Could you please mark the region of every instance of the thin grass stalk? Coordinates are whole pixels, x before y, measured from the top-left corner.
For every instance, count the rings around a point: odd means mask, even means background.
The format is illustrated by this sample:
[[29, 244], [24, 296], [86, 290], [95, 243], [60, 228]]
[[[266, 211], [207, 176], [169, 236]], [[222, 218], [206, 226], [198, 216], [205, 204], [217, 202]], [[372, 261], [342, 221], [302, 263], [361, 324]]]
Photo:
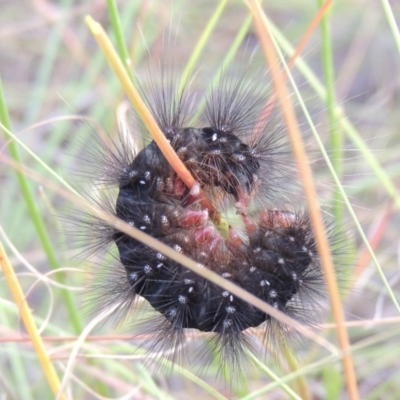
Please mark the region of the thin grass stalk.
[[347, 135], [358, 148], [378, 178], [382, 186], [393, 200], [397, 208], [400, 210], [400, 194], [396, 186], [390, 177], [372, 152], [365, 143], [362, 138], [358, 132], [347, 118], [343, 113], [343, 109], [337, 105], [335, 109], [340, 123]]
[[113, 32], [114, 34], [119, 56], [131, 80], [133, 79], [133, 76], [131, 66], [131, 62], [125, 41], [121, 22], [118, 11], [117, 5], [115, 0], [107, 0], [108, 15], [109, 15]]
[[[20, 311], [21, 317], [30, 338], [50, 387], [54, 394], [58, 393], [60, 385], [60, 381], [44, 345], [41, 337], [38, 331], [34, 320], [17, 277], [4, 249], [2, 244], [0, 241], [0, 264], [4, 273], [5, 278], [16, 303]], [[60, 399], [66, 400], [65, 394], [61, 394]]]
[[198, 61], [211, 34], [220, 18], [225, 7], [227, 3], [227, 0], [221, 0], [205, 28], [204, 28], [203, 32], [194, 49], [184, 70], [181, 77], [178, 92], [181, 92], [186, 84]]
[[[372, 250], [376, 248], [380, 242], [387, 228], [388, 224], [390, 220], [393, 215], [393, 204], [392, 202], [386, 206], [385, 210], [378, 223], [373, 229], [369, 236], [369, 240]], [[355, 264], [355, 268], [352, 272], [352, 280], [355, 284], [360, 276], [368, 265], [371, 260], [371, 257], [367, 249], [363, 249], [359, 256], [358, 260]]]
[[[332, 155], [332, 163], [337, 175], [341, 177], [343, 173], [343, 144], [344, 140], [343, 133], [338, 127], [337, 120], [337, 116], [335, 110], [336, 99], [334, 81], [335, 79], [332, 52], [332, 42], [329, 23], [329, 16], [325, 13], [320, 22], [322, 41], [322, 51], [321, 56], [325, 82], [326, 92], [326, 102], [328, 117], [328, 129], [330, 140], [330, 147]], [[341, 194], [334, 190], [333, 195], [333, 203], [332, 205], [335, 225], [339, 231], [342, 226], [343, 214], [343, 210], [341, 206]], [[323, 7], [323, 0], [317, 0], [319, 6]]]
[[[106, 57], [110, 65], [120, 81], [129, 99], [156, 143], [169, 163], [184, 183], [190, 189], [197, 185], [195, 180], [179, 158], [166, 138], [158, 126], [155, 120], [141, 98], [131, 79], [129, 77], [111, 42], [101, 25], [95, 21], [88, 15], [85, 20], [90, 30]], [[217, 211], [204, 193], [202, 189], [198, 187], [200, 202], [203, 206], [209, 210], [210, 215], [223, 231], [227, 231], [226, 225], [221, 219]]]
[[256, 27], [271, 73], [288, 131], [306, 197], [309, 207], [310, 218], [316, 238], [317, 246], [326, 281], [334, 319], [337, 325], [337, 332], [339, 344], [343, 354], [343, 367], [346, 378], [348, 392], [351, 400], [359, 399], [357, 383], [352, 357], [349, 351], [350, 346], [348, 334], [344, 322], [344, 315], [339, 293], [334, 266], [322, 217], [310, 167], [295, 114], [286, 85], [283, 74], [279, 67], [279, 62], [268, 27], [267, 22], [264, 18], [264, 13], [256, 0], [248, 0], [247, 3], [252, 13]]
[[[341, 106], [335, 103], [334, 109], [336, 114], [336, 117], [346, 134], [357, 148], [358, 148], [368, 164], [379, 180], [382, 186], [390, 197], [392, 198], [397, 208], [400, 209], [400, 195], [393, 181], [372, 152], [365, 143], [358, 132], [346, 117]], [[327, 94], [325, 88], [305, 62], [299, 57], [297, 60], [296, 65], [302, 74], [318, 96], [325, 102]], [[294, 50], [290, 44], [266, 16], [265, 18], [268, 23], [274, 36], [279, 44], [286, 53], [293, 54]]]
[[[301, 375], [296, 377], [294, 381], [294, 386], [296, 387], [299, 394], [302, 400], [310, 400], [312, 399], [305, 375]], [[285, 359], [290, 369], [290, 372], [294, 372], [299, 370], [299, 364], [291, 348], [286, 344], [284, 353]]]
[[[311, 35], [318, 25], [325, 14], [329, 9], [332, 4], [332, 0], [326, 0], [322, 5], [313, 19], [309, 25], [306, 31], [297, 45], [295, 50], [288, 61], [287, 66], [289, 70], [295, 64], [297, 59], [300, 55]], [[310, 399], [310, 394], [305, 377], [301, 376], [296, 379], [297, 386], [300, 394], [303, 399]], [[296, 371], [299, 367], [297, 361], [289, 348], [286, 348], [285, 353], [286, 358], [290, 367], [291, 371]], [[276, 90], [268, 101], [264, 109], [267, 113], [270, 107], [276, 100], [277, 93]]]
[[[43, 46], [44, 48], [43, 55], [37, 63], [35, 70], [34, 84], [29, 96], [26, 100], [25, 108], [26, 112], [24, 116], [24, 121], [27, 126], [37, 120], [45, 100], [45, 96], [48, 90], [50, 79], [55, 67], [56, 58], [62, 42], [62, 35], [67, 19], [65, 18], [60, 18], [52, 27]], [[69, 12], [73, 2], [72, 0], [63, 0], [58, 2], [58, 5], [60, 14]]]
[[[182, 75], [178, 92], [181, 92], [189, 78], [190, 74], [194, 69], [202, 52], [223, 12], [227, 2], [226, 0], [221, 0], [219, 4], [205, 28], [201, 36], [193, 50], [188, 62]], [[125, 67], [131, 81], [133, 81], [133, 77], [132, 68], [122, 30], [122, 26], [115, 0], [107, 0], [107, 4], [114, 34], [116, 38], [117, 47], [120, 59]], [[179, 165], [176, 161], [170, 162], [171, 166], [176, 165], [178, 176], [180, 171], [182, 171], [190, 177], [187, 185], [190, 189], [193, 185], [191, 181], [195, 182], [190, 173], [183, 164]], [[208, 209], [215, 213], [214, 207], [210, 203], [206, 205]], [[167, 142], [163, 134], [160, 139], [166, 146]], [[155, 131], [152, 135], [156, 142], [155, 136], [159, 135]], [[159, 148], [168, 159], [163, 149], [164, 145]], [[138, 103], [141, 99], [137, 92], [134, 97], [138, 96]], [[141, 101], [140, 111], [144, 105], [143, 101]], [[118, 68], [117, 63], [113, 63], [114, 67]], [[110, 54], [111, 59], [115, 57]], [[175, 159], [179, 158], [175, 155]], [[135, 105], [135, 102], [131, 102]], [[151, 118], [153, 118], [149, 112]], [[148, 127], [151, 133], [150, 127]]]
[[363, 242], [374, 264], [375, 265], [389, 296], [398, 312], [400, 313], [400, 305], [383, 271], [370, 243], [367, 238], [350, 201], [344, 189], [329, 157], [318, 134], [315, 126], [301, 98], [300, 94], [295, 86], [293, 79], [288, 68], [287, 67], [286, 71], [300, 105], [317, 143], [334, 181], [342, 200], [346, 206], [350, 215], [351, 216]]
[[[40, 160], [40, 164], [56, 178], [67, 190], [62, 189], [58, 186], [50, 182], [46, 182], [47, 187], [67, 200], [100, 219], [124, 233], [156, 250], [199, 275], [216, 284], [266, 313], [299, 332], [305, 336], [313, 340], [333, 354], [338, 355], [337, 348], [324, 338], [316, 333], [309, 327], [300, 323], [277, 309], [264, 302], [255, 296], [207, 268], [204, 268], [196, 262], [176, 251], [172, 248], [140, 230], [136, 229], [117, 217], [98, 208], [83, 198], [72, 189], [61, 177], [39, 158], [36, 154], [26, 147], [25, 148], [34, 159]], [[39, 182], [43, 182], [43, 178], [38, 174], [25, 166], [17, 163], [11, 159], [5, 161], [13, 167], [21, 171], [26, 175]], [[13, 138], [18, 141], [16, 137]]]
[[[38, 208], [36, 204], [35, 197], [28, 181], [22, 172], [16, 171], [17, 178], [23, 199], [24, 199], [29, 213], [50, 266], [54, 270], [58, 270], [60, 266], [56, 252], [52, 244], [44, 222], [41, 216]], [[11, 131], [11, 122], [8, 111], [3, 90], [2, 83], [0, 77], [0, 120], [2, 124], [6, 129], [4, 129], [7, 138], [11, 140], [8, 146], [11, 157], [18, 163], [22, 163], [17, 144], [7, 132]], [[62, 295], [74, 332], [79, 333], [82, 327], [82, 323], [76, 312], [76, 305], [74, 299], [69, 291], [63, 291]], [[65, 274], [60, 272], [59, 277], [61, 283], [65, 284]]]
[[291, 68], [295, 63], [297, 59], [300, 55], [309, 39], [314, 31], [318, 25], [327, 13], [331, 6], [334, 0], [325, 0], [321, 5], [318, 11], [309, 25], [306, 31], [300, 40], [295, 49], [293, 54], [290, 58], [288, 62], [288, 67]]
[[[333, 354], [320, 360], [299, 369], [293, 372], [286, 375], [280, 379], [280, 382], [289, 382], [299, 377], [306, 375], [306, 374], [316, 372], [325, 366], [331, 364], [337, 360], [337, 359]], [[240, 400], [250, 400], [263, 398], [265, 397], [260, 397], [278, 386], [279, 382], [275, 381], [257, 390], [255, 390], [251, 393], [241, 398]]]
[[[12, 334], [10, 342], [14, 342], [8, 344], [6, 343], [1, 345], [3, 352], [6, 348], [8, 358], [6, 372], [4, 367], [0, 374], [0, 386], [3, 390], [2, 394], [5, 395], [6, 399], [21, 398], [25, 400], [35, 400], [32, 392], [29, 387], [30, 386], [28, 373], [29, 369], [29, 365], [26, 363], [26, 359], [24, 355], [21, 351], [21, 345], [17, 344], [16, 335]], [[4, 327], [10, 326], [11, 321], [15, 322], [15, 312], [16, 312], [14, 304], [11, 307], [11, 302], [7, 302], [9, 307], [5, 307], [3, 302], [0, 312], [0, 324]], [[13, 308], [14, 315], [9, 315], [9, 308]], [[10, 379], [8, 379], [4, 376], [5, 372], [10, 374]], [[6, 354], [2, 354], [2, 360], [6, 361]], [[26, 341], [30, 343], [30, 337], [25, 337]], [[13, 385], [13, 382], [18, 382], [18, 385]], [[9, 390], [7, 390], [7, 386], [9, 386]], [[8, 391], [9, 393], [9, 397], [7, 397]]]
[[391, 31], [398, 51], [400, 56], [400, 33], [394, 16], [393, 13], [389, 0], [381, 0], [382, 7], [384, 11], [384, 13], [388, 21], [389, 26]]
[[292, 399], [299, 400], [305, 400], [309, 398], [307, 397], [308, 398], [301, 397], [296, 393], [278, 376], [269, 368], [262, 364], [259, 360], [253, 353], [248, 351], [247, 354], [260, 369], [266, 374], [275, 382], [276, 382], [279, 387]]
[[[320, 8], [307, 28], [296, 47], [292, 53], [287, 63], [289, 69], [293, 67], [296, 63], [307, 42], [325, 14], [329, 9], [332, 4], [333, 0], [326, 0]], [[276, 92], [274, 92], [264, 108], [265, 112], [269, 112], [270, 106], [275, 102], [276, 98]]]
[[[335, 104], [335, 110], [338, 119], [344, 130], [363, 155], [377, 176], [396, 206], [400, 209], [400, 197], [394, 184], [386, 172], [382, 167], [374, 155], [368, 148], [357, 131], [350, 122], [344, 115], [341, 107]], [[356, 215], [340, 181], [335, 172], [318, 136], [314, 134], [325, 160], [337, 187], [340, 192], [343, 199], [370, 256], [375, 265], [392, 301], [398, 312], [400, 312], [400, 305], [395, 296], [389, 284]], [[300, 58], [298, 65], [299, 69], [308, 80], [313, 83], [313, 86], [317, 94], [325, 101], [326, 95], [325, 89], [312, 72]], [[279, 43], [289, 54], [293, 53], [293, 49], [265, 16], [268, 25]], [[312, 130], [315, 131], [312, 121], [305, 108], [303, 108]]]
[[[210, 88], [215, 89], [219, 83], [221, 79], [221, 74], [233, 60], [237, 51], [243, 42], [244, 39], [248, 32], [252, 22], [250, 14], [245, 20], [242, 25], [235, 37], [221, 64], [220, 68], [214, 76], [211, 82]], [[193, 120], [198, 120], [204, 111], [206, 103], [206, 98], [204, 95], [196, 107], [196, 111], [193, 117]]]
[[177, 366], [177, 365], [166, 358], [161, 356], [157, 356], [157, 361], [166, 367], [170, 370], [174, 370], [178, 372], [189, 380], [193, 382], [216, 399], [219, 400], [230, 400], [223, 395], [196, 375], [181, 366]]

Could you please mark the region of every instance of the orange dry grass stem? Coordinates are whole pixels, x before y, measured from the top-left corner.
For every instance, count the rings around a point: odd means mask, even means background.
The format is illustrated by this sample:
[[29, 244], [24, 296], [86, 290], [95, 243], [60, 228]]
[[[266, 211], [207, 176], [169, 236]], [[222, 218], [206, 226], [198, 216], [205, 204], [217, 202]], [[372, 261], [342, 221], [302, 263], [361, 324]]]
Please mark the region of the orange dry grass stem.
[[[0, 244], [0, 265], [3, 270], [5, 278], [16, 303], [20, 311], [21, 317], [23, 321], [30, 338], [38, 357], [44, 373], [53, 392], [56, 396], [58, 394], [60, 383], [58, 376], [47, 352], [41, 337], [38, 331], [32, 315], [27, 303], [23, 292], [13, 268], [6, 254], [1, 241]], [[65, 400], [66, 398], [62, 393], [58, 399]]]
[[302, 181], [309, 208], [310, 218], [316, 238], [317, 246], [326, 281], [334, 319], [337, 325], [337, 332], [339, 344], [343, 354], [343, 367], [349, 395], [352, 400], [356, 400], [359, 398], [356, 378], [352, 356], [349, 351], [350, 347], [348, 333], [346, 329], [343, 310], [338, 289], [335, 271], [321, 212], [308, 160], [295, 114], [286, 85], [286, 79], [279, 66], [279, 62], [269, 30], [267, 21], [261, 8], [256, 0], [248, 0], [248, 4], [253, 16], [256, 27], [267, 61], [269, 65], [275, 88], [291, 141], [294, 154], [296, 159], [300, 177]]
[[[140, 116], [147, 129], [169, 163], [187, 187], [191, 188], [196, 184], [195, 180], [179, 158], [170, 144], [158, 126], [155, 120], [138, 93], [114, 48], [101, 25], [95, 21], [88, 15], [85, 20], [94, 37], [105, 55], [109, 63], [122, 85], [132, 104]], [[201, 205], [208, 209], [213, 220], [217, 223], [220, 221], [219, 215], [205, 193], [200, 189], [199, 197]]]
[[[326, 0], [316, 14], [296, 47], [294, 52], [288, 61], [287, 65], [289, 69], [293, 67], [297, 59], [303, 50], [305, 46], [311, 35], [318, 25], [323, 17], [326, 13], [332, 4], [334, 0]], [[276, 90], [270, 98], [267, 103], [265, 107], [263, 112], [265, 117], [267, 116], [272, 108], [272, 106], [276, 99], [277, 95]], [[286, 76], [284, 76], [285, 82], [286, 80]]]

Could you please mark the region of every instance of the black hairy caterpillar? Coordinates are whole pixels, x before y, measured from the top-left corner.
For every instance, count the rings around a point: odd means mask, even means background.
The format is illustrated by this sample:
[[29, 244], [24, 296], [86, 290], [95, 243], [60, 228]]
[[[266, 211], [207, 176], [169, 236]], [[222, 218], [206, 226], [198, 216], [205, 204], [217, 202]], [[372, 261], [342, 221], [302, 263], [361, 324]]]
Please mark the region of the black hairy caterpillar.
[[[184, 125], [189, 118], [186, 93], [178, 95], [174, 87], [167, 86], [161, 87], [161, 97], [145, 98], [161, 129], [178, 155], [200, 185], [212, 199], [235, 205], [244, 222], [241, 231], [230, 228], [228, 235], [223, 235], [209, 216], [208, 210], [201, 207], [195, 193], [184, 185], [153, 140], [136, 154], [126, 140], [112, 148], [102, 145], [102, 175], [98, 177], [101, 187], [117, 186], [117, 200], [108, 198], [100, 203], [101, 207], [136, 228], [150, 235], [253, 294], [265, 302], [295, 319], [310, 324], [314, 323], [323, 303], [324, 285], [315, 243], [307, 213], [275, 208], [259, 207], [247, 215], [250, 202], [257, 192], [264, 202], [276, 200], [277, 180], [290, 178], [291, 169], [286, 157], [288, 153], [283, 144], [280, 130], [271, 129], [270, 114], [262, 114], [267, 99], [257, 91], [254, 84], [245, 84], [241, 77], [229, 84], [224, 81], [220, 87], [209, 95], [205, 116], [206, 124], [199, 128]], [[110, 266], [109, 275], [119, 276], [99, 288], [99, 297], [105, 307], [119, 301], [124, 312], [128, 310], [138, 296], [143, 297], [162, 317], [159, 324], [151, 329], [154, 339], [153, 349], [165, 350], [166, 345], [174, 346], [183, 343], [186, 328], [210, 333], [211, 348], [221, 355], [221, 364], [227, 363], [237, 370], [246, 345], [251, 344], [244, 330], [264, 324], [268, 340], [285, 343], [289, 330], [269, 315], [188, 269], [148, 246], [99, 220], [89, 220], [94, 249], [98, 249], [106, 243], [115, 243], [118, 250], [118, 267]]]

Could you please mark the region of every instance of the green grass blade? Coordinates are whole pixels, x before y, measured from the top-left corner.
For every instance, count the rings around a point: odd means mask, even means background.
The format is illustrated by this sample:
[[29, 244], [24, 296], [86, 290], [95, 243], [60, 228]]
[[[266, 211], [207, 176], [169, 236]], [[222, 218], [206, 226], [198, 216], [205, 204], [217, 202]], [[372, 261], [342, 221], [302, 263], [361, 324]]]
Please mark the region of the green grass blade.
[[[322, 154], [338, 189], [340, 196], [344, 202], [351, 216], [362, 239], [369, 252], [372, 259], [391, 299], [397, 310], [400, 314], [400, 306], [392, 289], [381, 267], [358, 219], [338, 176], [326, 150], [320, 138], [310, 115], [305, 105], [301, 95], [290, 71], [285, 63], [283, 63], [290, 82], [304, 114]], [[282, 59], [284, 57], [278, 48], [279, 53]]]
[[227, 0], [220, 0], [220, 2], [202, 33], [201, 36], [197, 42], [191, 55], [183, 72], [181, 77], [180, 82], [178, 93], [182, 91], [190, 76], [193, 72], [196, 65], [216, 25], [220, 18], [225, 7], [227, 3]]
[[[388, 194], [395, 203], [397, 208], [400, 209], [400, 196], [393, 181], [365, 143], [357, 131], [343, 114], [343, 109], [338, 105], [334, 105], [334, 110], [337, 119], [342, 126], [348, 136], [357, 147], [373, 171], [377, 176]], [[326, 103], [327, 93], [325, 88], [318, 79], [314, 73], [300, 57], [297, 60], [295, 64], [298, 69], [303, 75], [319, 97]], [[290, 55], [294, 53], [294, 49], [284, 37], [269, 20], [268, 22], [271, 29], [278, 44], [281, 46], [282, 50]]]
[[[326, 103], [328, 116], [330, 143], [330, 149], [332, 153], [332, 164], [338, 176], [341, 177], [343, 168], [343, 147], [344, 139], [342, 131], [338, 129], [337, 118], [334, 107], [336, 102], [336, 99], [334, 83], [335, 77], [332, 52], [332, 41], [330, 33], [329, 18], [329, 14], [326, 14], [321, 20], [320, 24], [322, 39], [322, 51], [321, 56], [324, 74], [326, 91]], [[339, 193], [335, 191], [333, 195], [333, 211], [336, 227], [340, 228], [342, 224], [343, 215]], [[318, 0], [319, 7], [323, 6], [324, 0]]]
[[125, 67], [125, 68], [131, 79], [133, 78], [131, 67], [131, 63], [129, 55], [125, 41], [124, 36], [123, 30], [120, 19], [117, 6], [115, 0], [107, 0], [107, 5], [110, 19], [114, 35], [115, 35], [116, 45], [118, 53]]
[[[22, 172], [16, 171], [16, 173], [22, 196], [25, 200], [27, 208], [37, 232], [38, 236], [51, 268], [55, 270], [60, 268], [56, 252], [52, 244], [48, 233], [35, 201], [35, 197], [28, 181]], [[21, 164], [21, 159], [17, 145], [15, 136], [11, 134], [11, 123], [3, 91], [2, 83], [0, 77], [0, 117], [7, 139], [11, 139], [9, 145], [9, 149], [11, 156], [17, 163]], [[80, 332], [82, 325], [79, 317], [75, 311], [76, 307], [72, 294], [68, 291], [62, 291], [62, 295], [70, 317], [71, 323], [76, 333]], [[64, 274], [60, 274], [60, 281], [65, 284], [65, 278]]]

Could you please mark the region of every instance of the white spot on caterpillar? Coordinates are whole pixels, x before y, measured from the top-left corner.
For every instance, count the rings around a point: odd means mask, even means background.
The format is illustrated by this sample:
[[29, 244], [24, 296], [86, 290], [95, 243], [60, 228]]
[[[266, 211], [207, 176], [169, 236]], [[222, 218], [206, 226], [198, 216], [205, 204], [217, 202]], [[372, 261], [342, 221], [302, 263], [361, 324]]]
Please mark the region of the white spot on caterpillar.
[[251, 271], [249, 272], [254, 272], [258, 269], [257, 268], [253, 266], [249, 269]]
[[213, 142], [217, 140], [218, 138], [218, 134], [216, 133], [215, 132], [212, 136], [212, 140]]
[[169, 224], [169, 223], [168, 219], [166, 215], [162, 215], [161, 218], [161, 222], [163, 226], [168, 226]]
[[166, 258], [161, 252], [157, 252], [156, 257], [158, 260], [166, 260]]
[[232, 306], [228, 306], [230, 307], [226, 307], [225, 309], [228, 314], [233, 314], [236, 310], [236, 308]]
[[225, 278], [228, 278], [232, 276], [230, 273], [226, 272], [224, 274], [223, 272], [221, 276]]
[[148, 215], [144, 215], [142, 221], [148, 224], [152, 221], [151, 220], [150, 217]]
[[260, 247], [256, 247], [253, 251], [254, 253], [258, 253], [262, 250], [261, 249]]
[[135, 271], [135, 273], [131, 273], [130, 276], [131, 279], [135, 281], [138, 279], [138, 275]]
[[129, 178], [133, 179], [135, 177], [138, 175], [138, 171], [136, 170], [131, 170], [133, 171], [129, 171], [128, 174]]
[[178, 149], [177, 152], [178, 156], [180, 155], [184, 155], [187, 151], [187, 147], [182, 147]]
[[162, 179], [163, 178], [158, 177], [156, 180], [156, 186], [158, 190], [161, 190], [163, 188], [164, 184], [164, 183]]
[[152, 268], [148, 265], [145, 265], [143, 268], [145, 273], [148, 274], [152, 272]]
[[278, 261], [279, 264], [283, 265], [285, 263], [283, 258], [279, 258]]
[[157, 263], [157, 268], [159, 269], [163, 267], [165, 265], [163, 263], [159, 263], [158, 265]]
[[190, 288], [189, 286], [188, 292], [191, 293], [193, 292], [193, 286], [191, 286]]
[[182, 247], [180, 245], [176, 244], [175, 244], [172, 246], [174, 250], [178, 252], [182, 252]]
[[279, 309], [279, 306], [277, 302], [275, 302], [274, 301], [273, 306], [275, 309]]
[[169, 189], [167, 190], [172, 190], [173, 186], [173, 184], [172, 179], [168, 177], [166, 180], [166, 187]]
[[219, 140], [220, 143], [226, 143], [227, 142], [227, 138], [225, 137], [221, 137]]
[[230, 298], [230, 302], [233, 302], [234, 298], [233, 295], [230, 295], [229, 300]]
[[221, 151], [217, 149], [212, 151], [211, 150], [210, 155], [214, 156], [218, 156], [221, 155]]
[[176, 209], [175, 209], [172, 214], [175, 218], [179, 217], [179, 211]]
[[308, 251], [307, 247], [303, 246], [302, 249], [305, 253], [306, 252]]
[[276, 290], [271, 290], [269, 293], [270, 297], [273, 298], [277, 297], [277, 293]]
[[293, 242], [295, 241], [295, 238], [292, 236], [291, 237], [290, 235], [289, 240]]
[[232, 157], [235, 161], [239, 162], [243, 162], [247, 159], [246, 158], [244, 155], [240, 154], [233, 154]]
[[229, 292], [228, 291], [224, 291], [223, 293], [222, 291], [222, 296], [224, 297], [228, 297], [229, 296]]
[[140, 226], [140, 228], [139, 229], [143, 231], [144, 231], [148, 228], [145, 226]]
[[183, 296], [184, 295], [179, 295], [178, 300], [181, 304], [186, 304], [187, 302], [187, 297]]
[[194, 183], [190, 190], [190, 194], [195, 197], [199, 196], [201, 187], [200, 188], [200, 184], [196, 182], [197, 183]]
[[135, 225], [134, 221], [128, 221], [128, 223], [127, 221], [128, 225], [132, 226], [133, 228]]
[[298, 278], [297, 274], [294, 272], [293, 271], [292, 276], [293, 280], [297, 280]]
[[145, 171], [145, 172], [144, 176], [146, 180], [150, 180], [151, 176], [151, 172], [149, 171]]
[[268, 285], [269, 287], [270, 283], [266, 280], [261, 280], [260, 282], [260, 286], [263, 286], [261, 287]]
[[189, 284], [193, 284], [194, 282], [194, 280], [190, 279], [184, 279], [184, 284], [189, 285]]
[[177, 313], [176, 308], [173, 307], [171, 308], [167, 311], [167, 315], [171, 317], [177, 316], [176, 315]]
[[232, 321], [229, 319], [227, 319], [223, 321], [223, 324], [224, 328], [228, 328], [232, 325]]
[[139, 180], [139, 183], [142, 185], [146, 185], [146, 184], [145, 180]]

